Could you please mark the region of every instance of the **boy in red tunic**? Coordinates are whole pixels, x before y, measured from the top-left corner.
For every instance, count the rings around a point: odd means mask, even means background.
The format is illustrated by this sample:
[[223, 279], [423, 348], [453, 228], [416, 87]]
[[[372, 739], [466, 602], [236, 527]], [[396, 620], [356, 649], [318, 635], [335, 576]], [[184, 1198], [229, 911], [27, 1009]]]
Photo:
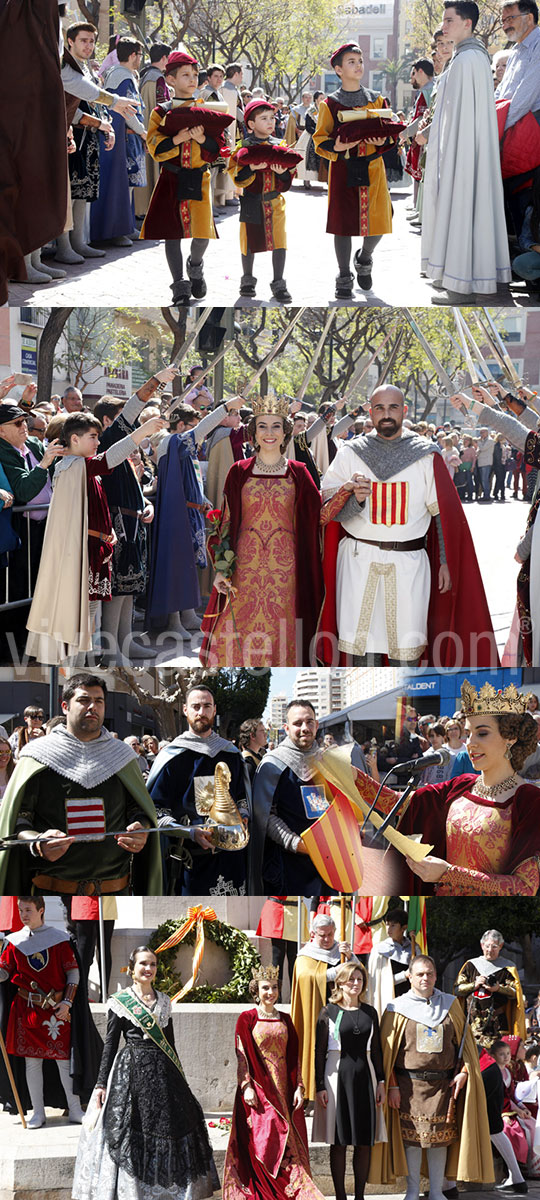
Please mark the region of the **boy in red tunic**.
[[[172, 275], [172, 304], [189, 306], [192, 296], [198, 300], [205, 296], [207, 289], [203, 271], [203, 259], [209, 240], [217, 238], [212, 212], [210, 166], [220, 157], [228, 157], [228, 146], [222, 134], [215, 138], [206, 134], [203, 124], [169, 135], [163, 127], [169, 114], [183, 106], [205, 105], [203, 100], [194, 97], [198, 79], [198, 61], [183, 51], [175, 51], [169, 57], [164, 70], [165, 81], [173, 93], [172, 99], [157, 106], [150, 116], [146, 145], [147, 151], [162, 168], [139, 236], [144, 239], [153, 238], [164, 239], [167, 262]], [[181, 243], [183, 239], [191, 239], [190, 253], [186, 265], [187, 279], [185, 279]]]
[[79, 981], [78, 965], [67, 933], [44, 924], [45, 903], [42, 896], [19, 897], [18, 906], [23, 928], [7, 937], [7, 945], [0, 957], [0, 981], [10, 980], [18, 989], [10, 1009], [6, 1043], [8, 1053], [25, 1059], [27, 1084], [34, 1113], [27, 1127], [34, 1130], [45, 1124], [43, 1089], [43, 1059], [56, 1059], [69, 1110], [69, 1121], [81, 1124], [84, 1115], [73, 1089], [70, 1073], [70, 1051], [71, 1035], [70, 1012]]
[[340, 131], [344, 128], [338, 120], [338, 111], [346, 109], [371, 110], [387, 108], [387, 101], [383, 97], [367, 90], [361, 84], [364, 68], [362, 50], [356, 43], [347, 43], [333, 53], [330, 62], [341, 81], [341, 87], [322, 101], [319, 107], [314, 143], [317, 154], [329, 160], [328, 209], [327, 232], [333, 234], [339, 271], [336, 281], [336, 298], [352, 299], [354, 278], [350, 268], [353, 235], [363, 237], [362, 248], [355, 252], [354, 265], [359, 287], [366, 291], [372, 288], [372, 255], [381, 235], [392, 232], [392, 213], [384, 163], [381, 156], [391, 143], [386, 137], [375, 137], [349, 142], [342, 141]]
[[93, 414], [82, 412], [69, 415], [64, 422], [62, 434], [66, 450], [58, 465], [53, 482], [54, 490], [49, 512], [39, 572], [27, 626], [29, 633], [26, 652], [44, 663], [59, 663], [70, 657], [81, 655], [92, 648], [92, 630], [97, 618], [100, 601], [111, 599], [111, 560], [115, 538], [106, 496], [101, 483], [101, 476], [110, 473], [130, 456], [140, 443], [163, 427], [162, 419], [156, 417], [147, 421], [130, 435], [112, 445], [102, 454], [96, 453], [103, 426]]
[[252, 165], [238, 162], [239, 149], [269, 145], [269, 149], [281, 145], [273, 135], [275, 127], [275, 106], [264, 100], [253, 100], [245, 108], [244, 119], [248, 134], [238, 144], [229, 161], [229, 173], [236, 186], [242, 189], [240, 208], [240, 242], [243, 272], [240, 289], [240, 296], [255, 297], [256, 278], [252, 275], [255, 253], [271, 251], [274, 276], [271, 286], [272, 295], [282, 303], [291, 303], [292, 298], [283, 277], [285, 265], [286, 247], [285, 204], [283, 193], [290, 189], [295, 171], [281, 165], [271, 165], [264, 160]]

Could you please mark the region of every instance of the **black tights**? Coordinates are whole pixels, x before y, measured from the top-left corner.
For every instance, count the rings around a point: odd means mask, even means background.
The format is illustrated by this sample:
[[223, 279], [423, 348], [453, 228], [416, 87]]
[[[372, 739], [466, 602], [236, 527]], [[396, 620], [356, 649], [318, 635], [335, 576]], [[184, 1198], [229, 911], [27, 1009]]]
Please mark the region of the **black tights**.
[[[276, 249], [272, 251], [272, 261], [274, 276], [274, 281], [281, 280], [283, 277], [286, 255], [286, 249]], [[255, 256], [251, 251], [246, 254], [242, 254], [242, 267], [244, 275], [253, 275], [254, 260]]]
[[[180, 239], [169, 239], [165, 241], [165, 252], [168, 265], [174, 282], [181, 280], [183, 277], [183, 259]], [[202, 262], [205, 252], [207, 248], [209, 239], [193, 238], [190, 250], [190, 257], [193, 264], [198, 264]]]
[[[347, 1194], [345, 1188], [345, 1176], [347, 1147], [339, 1145], [330, 1145], [330, 1165], [335, 1194], [335, 1200], [347, 1200]], [[371, 1146], [354, 1146], [353, 1151], [353, 1168], [355, 1187], [355, 1200], [363, 1200], [365, 1186], [369, 1169], [371, 1150]]]
[[[352, 240], [351, 236], [339, 235], [334, 235], [335, 251], [340, 272], [341, 275], [347, 275], [350, 271], [350, 263], [352, 248]], [[377, 236], [367, 236], [363, 238], [362, 248], [359, 257], [359, 261], [364, 264], [371, 264], [373, 251], [380, 240], [382, 235]]]

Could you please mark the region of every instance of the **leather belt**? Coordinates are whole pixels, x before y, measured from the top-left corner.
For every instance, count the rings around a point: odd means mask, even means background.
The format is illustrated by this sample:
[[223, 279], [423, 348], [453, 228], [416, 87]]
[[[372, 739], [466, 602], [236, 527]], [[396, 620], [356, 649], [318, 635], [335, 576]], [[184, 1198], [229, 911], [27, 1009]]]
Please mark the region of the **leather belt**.
[[101, 532], [90, 529], [87, 530], [88, 536], [91, 536], [97, 538], [108, 545], [115, 545], [115, 540], [114, 535], [108, 535]]
[[128, 515], [135, 518], [138, 518], [142, 516], [142, 511], [139, 511], [127, 508], [117, 505], [110, 505], [110, 512], [118, 512], [124, 515]]
[[55, 991], [47, 995], [38, 993], [19, 987], [18, 994], [23, 1000], [30, 1001], [32, 1006], [36, 1006], [44, 1009], [51, 1008], [63, 999], [63, 991]]
[[203, 513], [207, 511], [207, 506], [194, 502], [186, 501], [186, 506], [190, 508], [195, 509]]
[[429, 1082], [433, 1082], [445, 1079], [451, 1079], [454, 1075], [454, 1069], [436, 1071], [425, 1071], [413, 1069], [409, 1070], [396, 1068], [395, 1073], [397, 1075], [418, 1079]]
[[50, 892], [64, 893], [74, 895], [82, 895], [89, 896], [121, 892], [129, 884], [129, 873], [119, 879], [107, 880], [84, 880], [78, 881], [61, 879], [41, 874], [33, 877], [32, 882], [33, 887]]
[[426, 538], [424, 537], [402, 542], [378, 541], [357, 537], [345, 531], [347, 537], [353, 540], [376, 547], [377, 548], [395, 552], [407, 552], [426, 548]]

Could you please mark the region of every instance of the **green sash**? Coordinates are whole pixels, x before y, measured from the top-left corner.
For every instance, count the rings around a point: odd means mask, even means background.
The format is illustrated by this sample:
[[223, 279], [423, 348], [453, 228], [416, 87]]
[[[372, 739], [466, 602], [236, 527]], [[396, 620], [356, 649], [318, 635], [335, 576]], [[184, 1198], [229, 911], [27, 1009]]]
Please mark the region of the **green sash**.
[[152, 1014], [141, 1001], [129, 991], [115, 993], [111, 1000], [116, 1002], [128, 1012], [130, 1017], [168, 1058], [183, 1076], [185, 1076], [177, 1055], [165, 1036], [164, 1032]]

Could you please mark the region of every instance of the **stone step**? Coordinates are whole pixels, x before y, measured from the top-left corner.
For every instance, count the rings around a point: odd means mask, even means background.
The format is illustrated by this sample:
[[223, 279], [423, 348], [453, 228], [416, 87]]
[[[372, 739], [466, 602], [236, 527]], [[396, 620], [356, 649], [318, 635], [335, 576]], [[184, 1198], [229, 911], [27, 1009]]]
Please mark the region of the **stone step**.
[[[4, 1112], [0, 1112], [0, 1200], [71, 1200], [72, 1179], [80, 1131], [80, 1126], [68, 1124], [59, 1110], [47, 1109], [47, 1126], [35, 1131], [24, 1130], [18, 1118]], [[329, 1149], [327, 1145], [315, 1144], [310, 1146], [310, 1158], [313, 1178], [323, 1195], [330, 1200], [334, 1195], [329, 1166]], [[222, 1113], [215, 1114], [207, 1113], [206, 1117], [218, 1173], [222, 1177], [229, 1128], [219, 1129], [218, 1122], [224, 1118]], [[398, 1180], [395, 1191], [392, 1187], [368, 1186], [366, 1192], [371, 1200], [390, 1195], [402, 1196], [405, 1191], [405, 1180]], [[482, 1200], [500, 1200], [500, 1195], [490, 1188], [468, 1185], [464, 1190], [482, 1195]], [[540, 1181], [529, 1181], [530, 1200], [540, 1200]], [[346, 1181], [349, 1194], [354, 1195], [353, 1175], [348, 1173]], [[312, 1121], [308, 1117], [308, 1138]]]

